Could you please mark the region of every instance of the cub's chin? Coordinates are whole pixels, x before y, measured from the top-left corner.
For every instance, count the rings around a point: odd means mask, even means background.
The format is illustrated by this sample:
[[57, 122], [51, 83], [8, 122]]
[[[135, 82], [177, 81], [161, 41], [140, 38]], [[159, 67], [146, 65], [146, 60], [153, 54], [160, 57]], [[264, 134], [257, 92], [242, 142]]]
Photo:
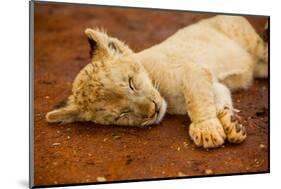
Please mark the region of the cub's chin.
[[167, 104], [165, 100], [163, 99], [161, 104], [159, 112], [157, 114], [156, 118], [154, 122], [154, 124], [159, 124], [162, 120], [166, 112], [167, 108]]

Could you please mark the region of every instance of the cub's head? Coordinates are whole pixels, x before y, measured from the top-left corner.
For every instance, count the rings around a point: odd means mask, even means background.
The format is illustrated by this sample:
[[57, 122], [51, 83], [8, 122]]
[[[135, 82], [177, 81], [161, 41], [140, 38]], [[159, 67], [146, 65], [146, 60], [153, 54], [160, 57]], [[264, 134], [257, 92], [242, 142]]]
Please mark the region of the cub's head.
[[46, 114], [46, 118], [48, 122], [58, 122], [67, 123], [75, 121], [93, 121], [99, 124], [106, 124], [144, 126], [160, 122], [164, 115], [167, 107], [166, 103], [152, 83], [144, 68], [131, 49], [122, 42], [115, 38], [109, 37], [105, 33], [98, 30], [86, 29], [86, 33], [91, 49], [90, 53], [92, 57], [92, 62], [82, 69], [75, 79], [73, 84], [72, 93], [64, 105]]

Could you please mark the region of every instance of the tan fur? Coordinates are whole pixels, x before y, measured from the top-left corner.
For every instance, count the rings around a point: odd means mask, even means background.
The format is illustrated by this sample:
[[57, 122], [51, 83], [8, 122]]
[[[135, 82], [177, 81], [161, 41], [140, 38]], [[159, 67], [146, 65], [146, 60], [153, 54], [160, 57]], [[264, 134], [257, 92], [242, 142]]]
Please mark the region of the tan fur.
[[[254, 76], [261, 77], [267, 77], [267, 72], [263, 71], [267, 66], [267, 44], [258, 35], [245, 18], [237, 16], [218, 16], [202, 21], [182, 29], [161, 43], [135, 54], [127, 45], [115, 38], [110, 37], [100, 30], [87, 29], [85, 32], [89, 39], [93, 55], [92, 62], [82, 69], [75, 79], [71, 95], [66, 106], [49, 112], [46, 116], [48, 122], [91, 121], [102, 124], [130, 125], [141, 126], [159, 123], [163, 117], [166, 111], [171, 114], [188, 114], [192, 122], [189, 133], [195, 144], [208, 148], [220, 146], [224, 143], [225, 138], [234, 143], [241, 143], [246, 137], [245, 128], [239, 123], [233, 109], [229, 90], [245, 89], [250, 86]], [[261, 64], [262, 69], [256, 67]]]

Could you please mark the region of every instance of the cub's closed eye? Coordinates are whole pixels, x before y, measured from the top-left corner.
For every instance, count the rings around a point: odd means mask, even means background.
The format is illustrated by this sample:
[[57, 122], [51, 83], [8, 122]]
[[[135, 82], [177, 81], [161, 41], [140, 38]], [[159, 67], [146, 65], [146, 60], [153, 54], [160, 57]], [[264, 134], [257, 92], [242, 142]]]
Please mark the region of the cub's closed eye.
[[129, 86], [131, 90], [136, 91], [136, 90], [132, 77], [129, 77]]

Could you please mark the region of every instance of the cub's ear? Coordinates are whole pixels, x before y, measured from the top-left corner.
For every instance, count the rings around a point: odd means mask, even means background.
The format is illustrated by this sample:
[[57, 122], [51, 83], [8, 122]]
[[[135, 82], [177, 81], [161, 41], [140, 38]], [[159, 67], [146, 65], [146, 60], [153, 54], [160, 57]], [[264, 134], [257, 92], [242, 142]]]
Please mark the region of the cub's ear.
[[63, 124], [72, 122], [76, 121], [80, 121], [81, 119], [79, 108], [74, 104], [70, 104], [64, 103], [65, 104], [61, 104], [60, 107], [58, 107], [52, 111], [51, 111], [46, 114], [46, 121], [52, 123], [59, 123], [57, 122], [63, 123]]
[[91, 58], [93, 58], [97, 60], [100, 60], [116, 54], [126, 54], [134, 52], [126, 45], [121, 41], [116, 38], [111, 37], [109, 36], [104, 32], [97, 29], [91, 29], [87, 28], [85, 31], [86, 36], [87, 34], [89, 44], [90, 46], [90, 54]]
[[87, 36], [90, 47], [90, 56], [99, 59], [103, 59], [108, 57], [109, 55], [108, 40], [108, 36], [104, 33], [97, 30], [95, 30], [87, 28], [85, 31], [85, 33]]

